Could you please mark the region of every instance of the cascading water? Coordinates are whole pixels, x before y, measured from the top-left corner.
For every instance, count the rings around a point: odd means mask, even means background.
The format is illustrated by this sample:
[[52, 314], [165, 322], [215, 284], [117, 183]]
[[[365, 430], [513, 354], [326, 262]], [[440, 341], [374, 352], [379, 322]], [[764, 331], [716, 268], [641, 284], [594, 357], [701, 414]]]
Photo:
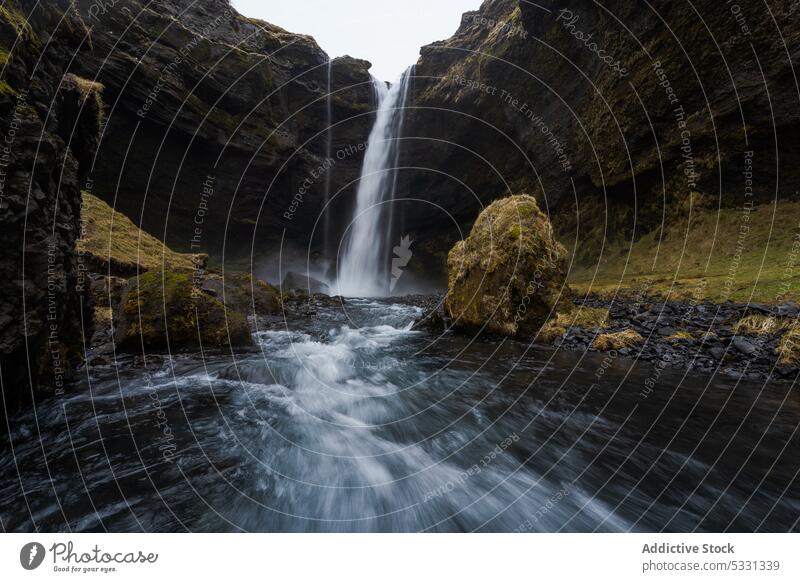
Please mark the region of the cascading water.
[[[327, 68], [327, 87], [326, 110], [326, 121], [327, 125], [326, 138], [326, 159], [332, 160], [333, 126], [332, 85], [332, 72], [333, 60], [329, 60]], [[330, 216], [331, 212], [328, 206], [330, 204], [331, 182], [333, 166], [330, 166], [325, 175], [325, 214], [323, 228], [323, 248], [326, 256], [330, 248], [331, 232]]]
[[388, 252], [392, 245], [392, 201], [395, 192], [399, 145], [403, 123], [404, 108], [414, 67], [408, 69], [396, 84], [389, 88], [381, 81], [373, 78], [378, 107], [378, 114], [370, 136], [361, 173], [352, 222], [345, 236], [344, 248], [339, 264], [337, 288], [340, 295], [347, 296], [373, 297], [386, 296], [390, 289], [390, 258]]

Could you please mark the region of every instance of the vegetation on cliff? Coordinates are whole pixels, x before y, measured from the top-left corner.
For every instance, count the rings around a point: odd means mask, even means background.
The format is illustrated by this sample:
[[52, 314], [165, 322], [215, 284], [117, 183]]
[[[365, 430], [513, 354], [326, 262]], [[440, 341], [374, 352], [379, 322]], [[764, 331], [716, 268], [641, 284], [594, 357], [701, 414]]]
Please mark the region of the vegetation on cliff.
[[204, 257], [175, 252], [166, 246], [159, 240], [139, 228], [126, 216], [116, 211], [105, 202], [92, 194], [84, 191], [82, 195], [82, 235], [77, 244], [77, 251], [92, 262], [93, 268], [99, 273], [109, 272], [131, 274], [162, 268], [175, 271], [191, 271]]

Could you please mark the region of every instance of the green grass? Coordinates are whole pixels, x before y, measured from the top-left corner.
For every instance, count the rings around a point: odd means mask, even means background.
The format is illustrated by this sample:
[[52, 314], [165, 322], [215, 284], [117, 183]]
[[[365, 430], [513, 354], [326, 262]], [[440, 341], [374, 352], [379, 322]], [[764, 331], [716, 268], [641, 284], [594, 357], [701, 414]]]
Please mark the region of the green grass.
[[127, 217], [113, 210], [107, 203], [84, 191], [82, 209], [83, 235], [77, 244], [77, 251], [98, 257], [102, 262], [113, 262], [123, 265], [140, 265], [144, 271], [164, 268], [177, 271], [193, 271], [196, 263], [193, 255], [174, 252], [157, 239], [141, 230]]
[[[580, 293], [592, 292], [602, 295], [611, 295], [618, 289], [624, 293], [647, 289], [649, 293], [674, 299], [691, 297], [723, 301], [774, 303], [800, 300], [800, 203], [795, 202], [762, 205], [750, 212], [746, 222], [743, 209], [724, 209], [718, 212], [706, 209], [694, 209], [690, 218], [674, 222], [667, 227], [660, 242], [658, 231], [647, 234], [628, 248], [620, 246], [607, 247], [601, 260], [592, 264], [574, 265], [569, 277], [570, 286]], [[740, 229], [750, 227], [745, 236]]]

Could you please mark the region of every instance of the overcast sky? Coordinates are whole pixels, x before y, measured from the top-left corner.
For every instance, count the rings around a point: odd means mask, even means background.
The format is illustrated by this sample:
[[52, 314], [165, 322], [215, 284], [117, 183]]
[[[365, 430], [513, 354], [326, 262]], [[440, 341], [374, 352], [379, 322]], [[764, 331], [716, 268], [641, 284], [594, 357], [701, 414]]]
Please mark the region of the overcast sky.
[[373, 63], [372, 74], [382, 80], [393, 81], [409, 66], [417, 61], [420, 47], [435, 41], [448, 38], [458, 29], [462, 13], [480, 7], [482, 0], [232, 0], [232, 4], [243, 15], [267, 21], [293, 32], [311, 35], [332, 58], [345, 55], [366, 59]]

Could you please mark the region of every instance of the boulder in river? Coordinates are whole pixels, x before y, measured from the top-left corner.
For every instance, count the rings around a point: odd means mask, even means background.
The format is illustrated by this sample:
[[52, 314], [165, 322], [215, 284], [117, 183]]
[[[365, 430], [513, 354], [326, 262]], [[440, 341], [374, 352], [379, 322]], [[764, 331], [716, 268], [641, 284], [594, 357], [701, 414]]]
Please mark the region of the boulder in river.
[[536, 199], [529, 195], [516, 195], [495, 201], [480, 214], [467, 238], [457, 243], [450, 252], [448, 258], [448, 291], [445, 310], [456, 328], [477, 330], [482, 328], [489, 332], [514, 337], [533, 337], [554, 313], [556, 305], [566, 289], [566, 250], [555, 238], [549, 218], [539, 209]]
[[251, 273], [237, 272], [227, 272], [223, 275], [212, 273], [208, 274], [201, 288], [203, 292], [218, 300], [224, 304], [226, 308], [246, 316], [253, 315], [262, 316], [280, 314], [281, 304], [280, 292], [273, 286], [255, 277]]
[[252, 336], [245, 316], [228, 308], [220, 301], [195, 287], [191, 275], [167, 271], [151, 271], [129, 281], [115, 333], [122, 351], [139, 351], [143, 348], [157, 350], [168, 348], [173, 352], [192, 349], [248, 346], [252, 344]]

